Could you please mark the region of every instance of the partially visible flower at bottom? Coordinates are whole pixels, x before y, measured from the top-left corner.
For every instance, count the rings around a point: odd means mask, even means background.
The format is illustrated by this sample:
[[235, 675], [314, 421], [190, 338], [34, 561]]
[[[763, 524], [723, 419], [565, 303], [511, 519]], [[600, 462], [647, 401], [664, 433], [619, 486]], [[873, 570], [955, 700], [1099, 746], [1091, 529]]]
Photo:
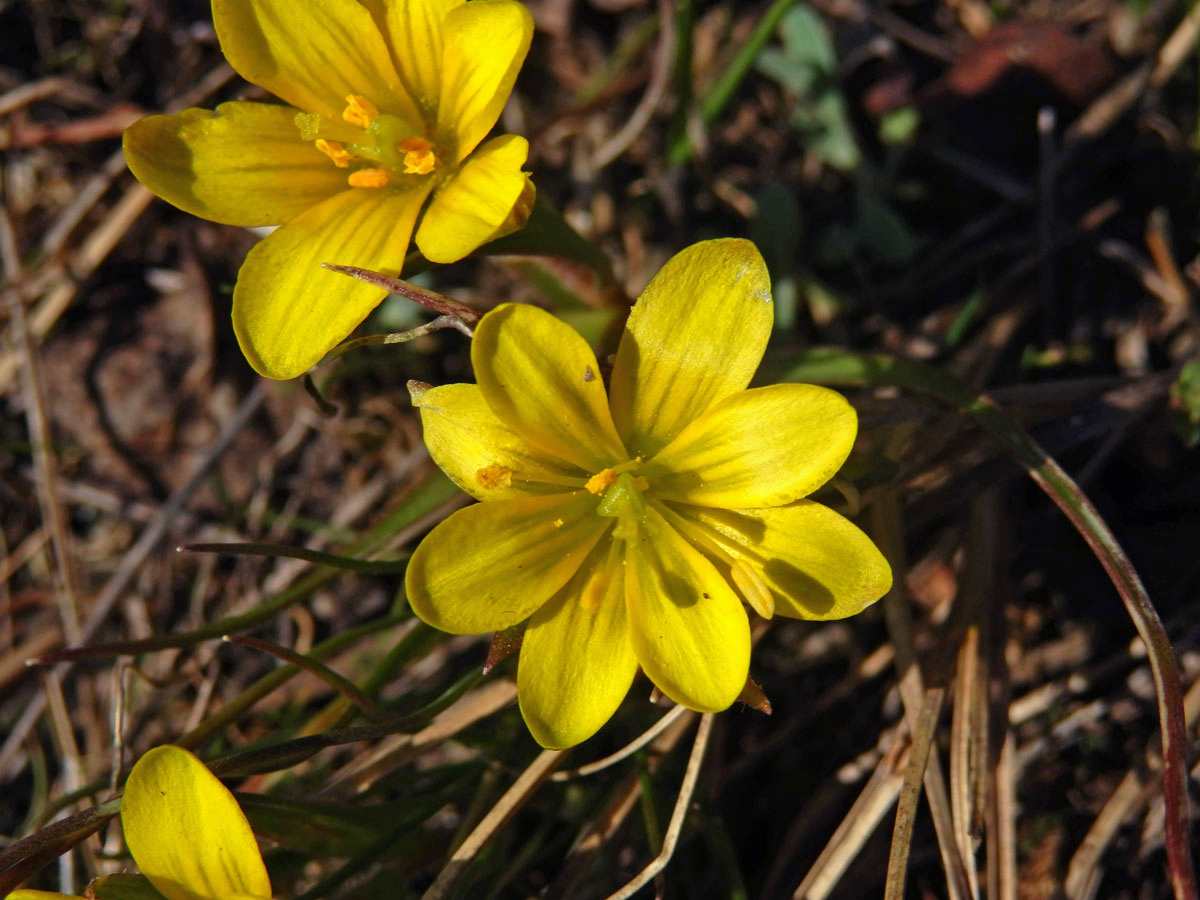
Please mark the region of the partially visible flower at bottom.
[[[121, 803], [121, 819], [126, 843], [141, 872], [167, 900], [271, 900], [271, 886], [263, 860], [251, 828], [233, 795], [191, 752], [167, 744], [150, 750], [135, 764], [127, 781]], [[19, 890], [8, 895], [6, 900], [48, 900], [71, 895], [34, 890]]]
[[745, 240], [725, 239], [695, 244], [670, 260], [637, 300], [620, 343], [607, 392], [593, 351], [578, 333], [548, 313], [531, 306], [503, 304], [480, 319], [470, 353], [478, 384], [453, 384], [413, 391], [430, 453], [447, 475], [481, 503], [456, 512], [435, 528], [413, 553], [405, 583], [412, 608], [427, 623], [452, 633], [481, 634], [527, 622], [516, 677], [521, 711], [535, 739], [545, 747], [571, 747], [595, 733], [614, 714], [640, 667], [666, 696], [696, 711], [719, 711], [731, 705], [745, 687], [751, 654], [747, 605], [764, 617], [835, 619], [857, 614], [891, 587], [891, 569], [871, 540], [845, 518], [807, 497], [837, 472], [856, 440], [857, 414], [841, 395], [825, 388], [793, 383], [748, 389], [774, 323], [768, 274], [756, 247]]

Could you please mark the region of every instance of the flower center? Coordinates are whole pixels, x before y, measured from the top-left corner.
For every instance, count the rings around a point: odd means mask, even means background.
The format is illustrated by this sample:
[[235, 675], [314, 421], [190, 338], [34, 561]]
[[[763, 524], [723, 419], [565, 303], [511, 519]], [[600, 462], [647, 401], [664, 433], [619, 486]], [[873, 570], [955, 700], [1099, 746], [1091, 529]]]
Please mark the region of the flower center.
[[439, 148], [424, 136], [415, 133], [409, 123], [397, 116], [380, 112], [376, 106], [364, 97], [349, 95], [341, 117], [348, 124], [363, 129], [363, 141], [344, 143], [319, 137], [323, 120], [319, 116], [301, 113], [295, 118], [303, 140], [314, 140], [315, 148], [330, 159], [335, 166], [349, 170], [347, 181], [351, 187], [376, 188], [405, 182], [404, 176], [428, 176], [439, 169]]

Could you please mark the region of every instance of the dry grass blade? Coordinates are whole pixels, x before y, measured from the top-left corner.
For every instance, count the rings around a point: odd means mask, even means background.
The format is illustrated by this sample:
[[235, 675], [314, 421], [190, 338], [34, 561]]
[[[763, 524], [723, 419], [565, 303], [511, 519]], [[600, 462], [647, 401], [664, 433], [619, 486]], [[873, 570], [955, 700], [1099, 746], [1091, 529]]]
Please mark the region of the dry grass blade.
[[987, 695], [986, 622], [992, 597], [998, 528], [998, 498], [995, 491], [988, 491], [972, 504], [967, 538], [965, 572], [958, 599], [958, 611], [965, 622], [965, 633], [959, 652], [954, 688], [950, 754], [950, 787], [955, 833], [973, 899], [981, 896], [975, 860], [976, 836], [985, 815], [986, 799], [986, 765], [989, 729]]
[[440, 900], [447, 897], [455, 884], [481, 849], [530, 797], [533, 792], [550, 774], [568, 751], [543, 750], [454, 852], [446, 865], [429, 888], [422, 896], [421, 900]]
[[902, 729], [894, 736], [887, 754], [879, 761], [867, 782], [804, 878], [793, 893], [793, 900], [823, 900], [832, 892], [850, 864], [887, 813], [895, 803], [904, 781], [904, 775], [900, 768], [911, 746], [907, 732]]
[[[902, 587], [907, 565], [904, 552], [899, 505], [894, 492], [889, 490], [880, 493], [871, 509], [872, 530], [877, 543], [891, 564], [894, 576], [894, 586], [882, 600], [884, 614], [895, 651], [895, 659], [900, 681], [900, 692], [910, 730], [914, 735], [914, 746], [929, 697], [916, 654], [909, 600]], [[923, 755], [921, 763], [930, 811], [946, 876], [948, 893], [952, 900], [965, 900], [970, 894], [964, 862], [956, 839], [946, 782], [938, 754]]]
[[[610, 795], [610, 799], [600, 814], [591, 818], [573, 843], [564, 860], [561, 872], [545, 893], [544, 900], [570, 900], [578, 895], [605, 845], [616, 833], [636, 806], [643, 787], [641, 772], [630, 773]], [[687, 709], [686, 713], [675, 719], [667, 729], [652, 742], [647, 758], [646, 772], [651, 775], [658, 771], [662, 763], [683, 738], [698, 714]]]
[[596, 150], [589, 164], [593, 170], [602, 169], [622, 154], [645, 129], [662, 101], [668, 87], [676, 52], [675, 19], [673, 4], [666, 0], [658, 0], [660, 39], [649, 84], [637, 107], [621, 129]]
[[936, 687], [927, 690], [913, 739], [913, 743], [900, 792], [885, 885], [885, 900], [902, 900], [907, 876], [907, 865], [921, 787], [926, 775], [931, 746], [945, 696], [945, 688]]
[[[83, 627], [81, 640], [88, 641], [108, 617], [114, 605], [129, 585], [146, 559], [164, 538], [176, 514], [207, 478], [212, 467], [259, 409], [264, 397], [261, 388], [255, 388], [245, 398], [237, 411], [199, 462], [190, 478], [174, 492], [161, 507], [155, 519], [141, 534], [122, 559], [116, 571], [95, 600]], [[0, 773], [4, 773], [20, 749], [25, 737], [45, 708], [40, 696], [25, 709], [0, 751]], [[64, 662], [59, 669], [60, 673], [67, 672], [72, 664]]]
[[666, 867], [674, 853], [699, 775], [704, 755], [711, 733], [714, 715], [708, 712], [702, 716], [675, 806], [663, 840], [663, 845], [658, 856], [637, 876], [623, 887], [609, 896], [606, 900], [626, 900], [647, 884]]
[[1184, 714], [1181, 680], [1170, 639], [1147, 592], [1127, 555], [1100, 514], [1062, 467], [1007, 414], [985, 395], [980, 395], [934, 369], [887, 355], [813, 351], [806, 362], [792, 368], [788, 376], [797, 380], [813, 380], [827, 383], [890, 384], [932, 396], [968, 415], [1000, 441], [1084, 538], [1117, 590], [1138, 633], [1147, 648], [1157, 701], [1164, 763], [1163, 790], [1166, 806], [1166, 844], [1169, 874], [1176, 900], [1196, 900], [1198, 895], [1189, 833], [1187, 752], [1189, 747]]
[[1015, 767], [1016, 739], [1010, 707], [1011, 691], [1006, 647], [1008, 628], [1002, 603], [994, 603], [983, 623], [989, 638], [986, 642], [988, 681], [988, 743], [984, 755], [987, 783], [985, 806], [986, 883], [988, 900], [1014, 900], [1018, 897], [1016, 772]]
[[[1096, 896], [1102, 876], [1100, 862], [1103, 854], [1117, 836], [1119, 830], [1139, 810], [1148, 805], [1156, 792], [1155, 776], [1161, 761], [1153, 746], [1147, 748], [1145, 761], [1126, 774], [1108, 800], [1069, 862], [1064, 888], [1067, 900], [1088, 900]], [[1200, 715], [1200, 679], [1196, 679], [1184, 697], [1185, 714], [1189, 728], [1193, 730]]]
[[334, 795], [347, 791], [358, 792], [366, 789], [384, 774], [395, 770], [411, 761], [425, 748], [442, 742], [468, 726], [506, 707], [516, 699], [516, 685], [511, 679], [496, 679], [463, 697], [441, 713], [425, 728], [415, 734], [401, 734], [382, 741], [368, 753], [363, 754], [331, 776], [321, 794]]
[[955, 836], [964, 865], [971, 897], [979, 898], [979, 883], [974, 859], [973, 832], [975, 781], [973, 764], [981, 758], [972, 749], [986, 718], [986, 707], [982, 702], [979, 657], [979, 629], [970, 626], [960, 649], [959, 662], [954, 690], [950, 761], [950, 789]]
[[634, 754], [664, 731], [675, 721], [688, 712], [688, 708], [677, 705], [660, 718], [656, 723], [623, 748], [608, 756], [572, 770], [554, 773], [551, 780], [560, 782], [597, 773], [616, 764]]

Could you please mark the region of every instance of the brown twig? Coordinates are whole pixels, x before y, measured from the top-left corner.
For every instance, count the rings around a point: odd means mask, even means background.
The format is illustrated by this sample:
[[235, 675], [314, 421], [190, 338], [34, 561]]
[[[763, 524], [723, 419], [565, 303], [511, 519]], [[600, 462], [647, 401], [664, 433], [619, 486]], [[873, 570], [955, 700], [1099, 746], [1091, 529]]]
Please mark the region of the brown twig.
[[364, 268], [327, 263], [322, 263], [323, 268], [346, 275], [404, 297], [443, 315], [457, 318], [467, 325], [472, 325], [480, 318], [480, 314], [468, 306], [437, 292], [429, 290], [391, 276]]

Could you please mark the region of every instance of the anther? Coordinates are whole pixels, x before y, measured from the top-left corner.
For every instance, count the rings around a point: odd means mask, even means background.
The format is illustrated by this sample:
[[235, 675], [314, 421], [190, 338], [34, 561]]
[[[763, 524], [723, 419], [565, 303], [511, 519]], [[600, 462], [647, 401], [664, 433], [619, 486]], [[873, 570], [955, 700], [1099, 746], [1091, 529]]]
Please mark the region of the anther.
[[387, 172], [383, 169], [371, 168], [364, 168], [351, 173], [347, 181], [351, 187], [376, 188], [387, 186], [389, 180]]
[[586, 484], [586, 488], [590, 493], [598, 495], [603, 493], [606, 489], [616, 483], [618, 475], [612, 468], [606, 468], [590, 478]]
[[434, 170], [436, 163], [436, 157], [432, 149], [433, 145], [428, 141], [418, 136], [412, 136], [397, 142], [397, 149], [404, 154], [405, 174], [427, 175]]
[[338, 168], [348, 168], [353, 155], [347, 151], [342, 144], [321, 139], [315, 141], [315, 148], [328, 157]]
[[368, 128], [379, 113], [377, 107], [365, 98], [355, 95], [350, 95], [346, 97], [347, 105], [342, 115], [344, 122], [363, 128]]

